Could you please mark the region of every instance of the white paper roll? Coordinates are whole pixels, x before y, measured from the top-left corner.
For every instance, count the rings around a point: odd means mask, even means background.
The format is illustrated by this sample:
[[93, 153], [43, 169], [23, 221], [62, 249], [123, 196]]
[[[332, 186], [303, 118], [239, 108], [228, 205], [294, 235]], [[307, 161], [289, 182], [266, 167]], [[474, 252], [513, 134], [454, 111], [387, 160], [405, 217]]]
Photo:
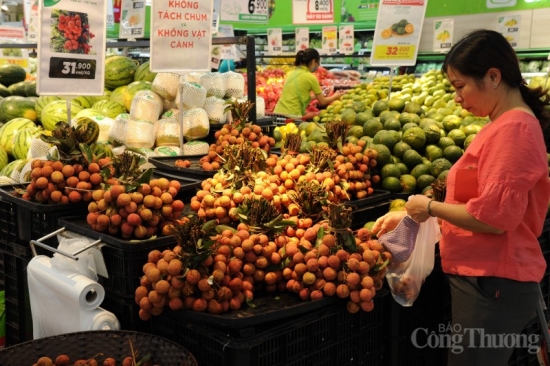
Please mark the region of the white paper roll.
[[120, 324], [118, 320], [114, 314], [102, 308], [98, 308], [93, 310], [82, 313], [80, 321], [81, 331], [92, 330], [120, 330]]

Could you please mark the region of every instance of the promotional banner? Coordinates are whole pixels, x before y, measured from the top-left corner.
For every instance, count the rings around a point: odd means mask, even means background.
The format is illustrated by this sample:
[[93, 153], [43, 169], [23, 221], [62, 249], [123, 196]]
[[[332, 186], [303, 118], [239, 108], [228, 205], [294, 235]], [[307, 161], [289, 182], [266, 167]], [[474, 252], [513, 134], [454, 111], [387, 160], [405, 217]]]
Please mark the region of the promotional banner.
[[210, 71], [213, 0], [155, 0], [152, 4], [151, 15], [152, 19], [150, 47], [150, 64], [152, 72], [161, 72], [184, 73], [195, 71]]
[[322, 54], [327, 55], [331, 55], [336, 53], [337, 49], [337, 26], [326, 26], [322, 28]]
[[416, 64], [416, 59], [418, 52], [418, 48], [427, 4], [428, 0], [381, 0], [378, 13], [373, 42], [370, 65], [375, 66], [411, 66]]
[[41, 95], [103, 95], [104, 91], [105, 57], [105, 36], [107, 5], [106, 0], [41, 0], [39, 9], [40, 17], [40, 31], [38, 35], [38, 53], [37, 92]]
[[501, 33], [509, 42], [512, 47], [516, 48], [519, 40], [520, 34], [520, 29], [521, 15], [513, 15], [509, 16], [502, 16], [498, 18], [497, 31]]
[[454, 25], [454, 19], [444, 19], [442, 20], [434, 20], [433, 45], [433, 52], [448, 52], [453, 45]]
[[268, 10], [269, 0], [221, 0], [221, 21], [234, 21], [254, 23], [262, 23], [266, 24], [268, 21]]
[[17, 48], [17, 46], [15, 45], [27, 43], [25, 33], [25, 29], [22, 27], [0, 26], [0, 43], [5, 44], [14, 44], [14, 48], [4, 48], [0, 49], [0, 65], [9, 63], [10, 64], [16, 64], [24, 68], [29, 72], [29, 55], [27, 49]]
[[280, 28], [271, 28], [267, 30], [268, 51], [268, 55], [280, 55], [282, 51], [282, 29]]
[[344, 26], [339, 26], [339, 53], [348, 55], [349, 54], [353, 54], [354, 50], [354, 25], [348, 25]]
[[145, 10], [145, 0], [122, 0], [121, 7], [121, 11], [119, 31], [119, 38], [133, 39], [138, 38], [144, 38]]
[[293, 0], [292, 3], [293, 24], [320, 24], [333, 23], [335, 22], [334, 15], [334, 0]]
[[309, 28], [305, 27], [307, 28], [296, 28], [295, 31], [295, 36], [296, 52], [309, 48]]

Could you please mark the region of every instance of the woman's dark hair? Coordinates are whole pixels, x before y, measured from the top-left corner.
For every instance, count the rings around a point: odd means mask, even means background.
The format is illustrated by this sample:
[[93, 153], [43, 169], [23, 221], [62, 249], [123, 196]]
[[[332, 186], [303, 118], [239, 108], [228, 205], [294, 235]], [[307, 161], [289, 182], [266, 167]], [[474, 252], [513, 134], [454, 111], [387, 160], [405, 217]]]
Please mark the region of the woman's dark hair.
[[318, 62], [320, 61], [320, 57], [319, 53], [316, 49], [310, 48], [306, 48], [308, 49], [298, 51], [296, 55], [295, 61], [294, 64], [295, 66], [308, 65], [312, 60], [316, 60]]
[[456, 70], [463, 75], [471, 77], [481, 82], [490, 68], [500, 69], [502, 79], [510, 88], [519, 88], [524, 101], [532, 110], [539, 121], [543, 129], [547, 127], [550, 122], [550, 113], [545, 107], [550, 104], [550, 97], [547, 93], [548, 89], [541, 87], [529, 88], [521, 74], [519, 63], [516, 53], [504, 36], [496, 31], [481, 29], [469, 33], [453, 46], [446, 56], [441, 70], [446, 74], [449, 68]]

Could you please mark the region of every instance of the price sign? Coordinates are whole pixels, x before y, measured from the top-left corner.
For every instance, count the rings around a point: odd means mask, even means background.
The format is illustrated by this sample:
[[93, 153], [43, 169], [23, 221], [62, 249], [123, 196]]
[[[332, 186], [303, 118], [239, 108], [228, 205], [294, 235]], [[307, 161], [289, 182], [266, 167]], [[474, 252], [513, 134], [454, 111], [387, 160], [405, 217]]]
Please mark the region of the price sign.
[[277, 55], [281, 54], [282, 50], [282, 29], [280, 28], [273, 28], [267, 30], [268, 50], [268, 54], [271, 55]]
[[374, 58], [381, 60], [396, 60], [409, 59], [414, 57], [416, 52], [416, 47], [413, 45], [404, 46], [382, 45], [378, 45], [374, 47]]
[[251, 23], [267, 23], [269, 18], [269, 0], [221, 0], [221, 21], [235, 21]]
[[327, 23], [334, 23], [334, 0], [293, 0], [292, 5], [293, 3], [293, 24], [304, 24]]
[[121, 14], [119, 32], [119, 38], [125, 38], [129, 39], [140, 38], [144, 37], [145, 13], [145, 0], [122, 0], [121, 9]]
[[17, 47], [18, 44], [26, 43], [25, 31], [23, 27], [0, 26], [0, 43], [7, 44], [14, 44], [14, 48], [4, 48], [0, 49], [0, 65], [8, 63], [9, 64], [15, 64], [24, 68], [28, 71], [30, 70], [28, 50]]
[[[106, 0], [41, 0], [39, 9], [40, 17], [40, 31], [38, 35], [38, 45], [37, 92], [41, 95], [103, 95], [104, 91], [105, 28], [106, 24], [107, 4]], [[79, 79], [79, 82], [67, 82], [67, 79]]]
[[322, 28], [322, 53], [328, 55], [335, 54], [337, 50], [337, 26], [327, 26]]
[[510, 16], [502, 16], [498, 18], [498, 25], [497, 29], [508, 41], [513, 48], [517, 48], [520, 35], [520, 31], [521, 15], [512, 15]]
[[436, 52], [448, 52], [452, 46], [453, 42], [454, 28], [454, 19], [444, 19], [442, 20], [434, 20], [434, 27], [433, 50]]
[[295, 32], [296, 51], [303, 50], [309, 48], [309, 28], [297, 28], [296, 27]]
[[96, 69], [96, 60], [90, 59], [82, 59], [68, 58], [52, 57], [50, 63], [49, 78], [76, 79], [95, 79]]
[[352, 25], [339, 26], [339, 50], [340, 54], [353, 54], [354, 50], [354, 26]]

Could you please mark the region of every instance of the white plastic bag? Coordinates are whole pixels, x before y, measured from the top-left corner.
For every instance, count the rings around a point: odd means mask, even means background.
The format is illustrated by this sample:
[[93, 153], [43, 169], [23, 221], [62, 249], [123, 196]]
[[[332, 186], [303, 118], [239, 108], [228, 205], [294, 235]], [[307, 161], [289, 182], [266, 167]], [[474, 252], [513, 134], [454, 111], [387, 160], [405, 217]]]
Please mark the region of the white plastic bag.
[[414, 250], [408, 260], [404, 262], [394, 262], [388, 266], [386, 277], [389, 286], [394, 300], [404, 307], [412, 306], [419, 294], [422, 285], [425, 279], [431, 272], [434, 265], [435, 245], [439, 240], [441, 236], [440, 228], [436, 217], [431, 217], [420, 225], [417, 236]]
[[[54, 253], [51, 262], [54, 267], [74, 273], [83, 275], [95, 281], [98, 281], [98, 271], [93, 251], [97, 251], [97, 248], [89, 248], [89, 249], [76, 255], [80, 259], [77, 261], [58, 253]], [[76, 234], [71, 234], [71, 237], [67, 236], [58, 235], [59, 244], [58, 249], [67, 253], [72, 253], [85, 247], [96, 240]]]

